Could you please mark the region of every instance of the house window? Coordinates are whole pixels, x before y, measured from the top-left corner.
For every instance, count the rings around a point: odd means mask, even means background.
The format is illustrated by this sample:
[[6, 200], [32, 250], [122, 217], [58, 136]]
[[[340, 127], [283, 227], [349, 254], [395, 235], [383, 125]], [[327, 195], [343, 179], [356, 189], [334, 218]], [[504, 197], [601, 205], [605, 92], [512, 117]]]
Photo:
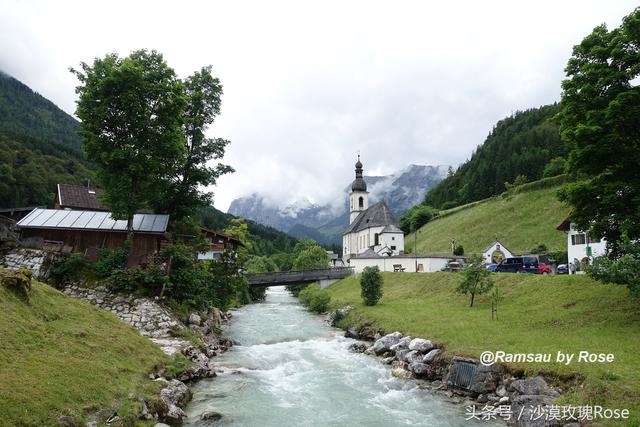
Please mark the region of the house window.
[[359, 208], [361, 208], [362, 209], [364, 205], [364, 201], [363, 197], [359, 197]]
[[578, 245], [584, 245], [586, 242], [586, 234], [582, 233], [580, 234], [576, 234], [571, 237], [573, 246]]
[[587, 236], [588, 243], [600, 243], [601, 241], [602, 240], [598, 238], [594, 238], [590, 236]]
[[396, 250], [396, 246], [391, 246], [391, 250]]

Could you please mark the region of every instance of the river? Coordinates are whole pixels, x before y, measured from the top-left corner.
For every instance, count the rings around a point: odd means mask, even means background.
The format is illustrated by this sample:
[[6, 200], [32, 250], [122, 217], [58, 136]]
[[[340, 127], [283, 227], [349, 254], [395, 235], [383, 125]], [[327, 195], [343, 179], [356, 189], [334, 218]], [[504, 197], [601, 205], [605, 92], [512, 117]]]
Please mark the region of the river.
[[[396, 379], [390, 375], [390, 368], [369, 355], [352, 353], [347, 349], [354, 340], [343, 338], [341, 332], [324, 324], [322, 319], [309, 313], [282, 288], [269, 288], [265, 303], [248, 305], [233, 312], [233, 317], [223, 332], [237, 343], [227, 352], [213, 360], [222, 371], [216, 378], [201, 380], [192, 387], [193, 399], [186, 410], [190, 426], [228, 425], [233, 426], [431, 426], [471, 426], [473, 422], [465, 420], [465, 409], [463, 405], [451, 403], [425, 389], [416, 381]], [[200, 420], [202, 412], [213, 411], [223, 414], [223, 418], [215, 423]]]

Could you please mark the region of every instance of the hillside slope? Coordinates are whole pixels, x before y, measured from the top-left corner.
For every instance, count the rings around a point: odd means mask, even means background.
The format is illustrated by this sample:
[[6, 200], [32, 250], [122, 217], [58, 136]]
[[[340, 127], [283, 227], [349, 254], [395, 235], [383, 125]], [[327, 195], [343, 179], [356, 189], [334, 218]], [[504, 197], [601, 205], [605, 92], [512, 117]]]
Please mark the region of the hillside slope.
[[[71, 298], [46, 285], [34, 282], [30, 303], [27, 303], [0, 285], [0, 401], [0, 426], [54, 426], [61, 415], [67, 415], [80, 420], [104, 408], [116, 408], [123, 419], [127, 417], [127, 408], [135, 404], [137, 397], [158, 387], [146, 378], [154, 367], [168, 360], [158, 348], [112, 314], [76, 299]], [[137, 396], [132, 401], [130, 395]]]
[[[443, 216], [428, 223], [417, 232], [417, 253], [451, 253], [451, 239], [456, 239], [456, 244], [464, 246], [465, 254], [480, 253], [490, 244], [498, 238], [509, 250], [524, 254], [540, 244], [545, 244], [550, 251], [566, 251], [566, 234], [555, 229], [566, 218], [570, 209], [561, 203], [556, 196], [559, 186], [540, 190], [524, 192], [506, 197], [498, 196], [464, 207], [442, 212]], [[413, 232], [405, 237], [405, 247], [413, 253], [414, 237]]]
[[498, 122], [494, 127], [482, 145], [477, 148], [471, 157], [453, 173], [426, 194], [425, 203], [441, 209], [468, 203], [501, 194], [505, 189], [505, 182], [513, 182], [517, 176], [522, 175], [530, 182], [542, 178], [544, 169], [551, 159], [565, 156], [564, 145], [560, 137], [558, 125], [551, 119], [559, 112], [559, 104], [553, 104], [518, 112]]
[[80, 123], [52, 103], [17, 80], [0, 71], [0, 178], [0, 208], [21, 207], [40, 205], [52, 205], [56, 183], [85, 184], [92, 176], [91, 165], [84, 160], [80, 141], [77, 135]]
[[[582, 351], [597, 353], [614, 353], [615, 360], [611, 363], [545, 363], [513, 364], [511, 368], [524, 370], [531, 375], [542, 372], [551, 377], [558, 373], [559, 385], [563, 390], [561, 404], [582, 405], [601, 405], [606, 408], [628, 408], [633, 416], [624, 425], [637, 426], [640, 421], [640, 372], [637, 368], [640, 363], [640, 305], [630, 297], [626, 287], [618, 285], [604, 285], [584, 276], [556, 276], [520, 275], [503, 273], [493, 274], [494, 280], [504, 294], [504, 298], [498, 307], [498, 320], [492, 320], [490, 299], [485, 294], [477, 297], [473, 308], [469, 308], [469, 297], [454, 292], [460, 277], [457, 273], [384, 273], [384, 295], [378, 305], [370, 307], [362, 305], [358, 280], [353, 275], [327, 288], [331, 296], [333, 309], [350, 304], [354, 306], [347, 322], [361, 323], [369, 321], [388, 332], [398, 330], [408, 335], [432, 339], [453, 354], [479, 357], [482, 352], [500, 350], [512, 353], [549, 353], [555, 356], [559, 352], [577, 354]], [[585, 378], [584, 387], [580, 386], [581, 378]]]

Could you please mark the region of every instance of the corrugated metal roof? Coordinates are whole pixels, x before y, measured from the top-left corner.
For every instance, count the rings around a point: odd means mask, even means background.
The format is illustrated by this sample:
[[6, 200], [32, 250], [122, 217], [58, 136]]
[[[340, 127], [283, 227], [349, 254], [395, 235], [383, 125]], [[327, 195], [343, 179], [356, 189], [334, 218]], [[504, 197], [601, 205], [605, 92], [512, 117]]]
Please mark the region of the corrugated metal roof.
[[[89, 230], [112, 231], [126, 231], [127, 220], [112, 220], [110, 212], [99, 212], [93, 211], [71, 210], [41, 209], [38, 207], [17, 223], [20, 228], [28, 228], [68, 229], [73, 230], [78, 229]], [[152, 233], [165, 233], [168, 223], [169, 215], [148, 214], [135, 214], [133, 220], [133, 232]]]

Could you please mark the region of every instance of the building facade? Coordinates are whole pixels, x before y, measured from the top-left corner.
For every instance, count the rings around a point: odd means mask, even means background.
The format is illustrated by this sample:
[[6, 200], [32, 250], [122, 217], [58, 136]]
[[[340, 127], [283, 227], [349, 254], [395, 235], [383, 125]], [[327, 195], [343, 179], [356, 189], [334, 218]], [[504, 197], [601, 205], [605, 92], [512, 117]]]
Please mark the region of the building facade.
[[607, 255], [607, 244], [606, 240], [593, 238], [586, 233], [580, 230], [576, 227], [575, 223], [566, 220], [557, 227], [558, 230], [567, 231], [567, 245], [568, 261], [570, 266], [569, 271], [570, 274], [581, 272], [583, 266], [591, 264], [596, 257]]
[[367, 186], [363, 176], [363, 167], [358, 155], [358, 160], [355, 166], [355, 177], [349, 195], [349, 226], [343, 234], [343, 259], [347, 261], [351, 258], [369, 251], [382, 256], [396, 256], [404, 253], [404, 234], [399, 227], [390, 210], [383, 200], [369, 207]]

